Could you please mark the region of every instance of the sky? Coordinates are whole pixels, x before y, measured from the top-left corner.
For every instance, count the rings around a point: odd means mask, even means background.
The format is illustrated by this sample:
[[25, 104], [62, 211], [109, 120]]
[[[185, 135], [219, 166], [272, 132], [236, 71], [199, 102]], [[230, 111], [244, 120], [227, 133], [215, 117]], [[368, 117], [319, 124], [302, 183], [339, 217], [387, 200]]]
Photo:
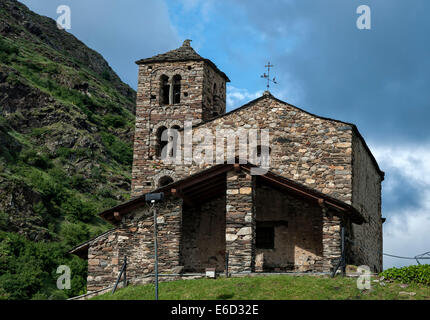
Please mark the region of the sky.
[[[261, 96], [266, 84], [259, 76], [265, 72], [264, 66], [270, 61], [274, 66], [272, 73], [278, 81], [269, 88], [274, 96], [312, 113], [356, 124], [386, 175], [383, 185], [382, 213], [388, 219], [384, 225], [384, 252], [407, 257], [430, 251], [430, 186], [430, 131], [428, 121], [430, 114], [430, 18], [430, 1], [426, 0], [325, 0], [144, 0], [22, 0], [32, 11], [57, 19], [57, 6], [68, 5], [71, 9], [71, 32], [88, 46], [101, 53], [121, 78], [133, 88], [137, 88], [137, 68], [134, 61], [178, 48], [185, 39], [191, 39], [193, 48], [202, 56], [212, 61], [232, 79], [227, 88], [228, 111]], [[371, 11], [371, 30], [357, 29], [357, 8], [361, 5], [368, 5]], [[384, 257], [384, 267], [408, 265], [415, 261]]]

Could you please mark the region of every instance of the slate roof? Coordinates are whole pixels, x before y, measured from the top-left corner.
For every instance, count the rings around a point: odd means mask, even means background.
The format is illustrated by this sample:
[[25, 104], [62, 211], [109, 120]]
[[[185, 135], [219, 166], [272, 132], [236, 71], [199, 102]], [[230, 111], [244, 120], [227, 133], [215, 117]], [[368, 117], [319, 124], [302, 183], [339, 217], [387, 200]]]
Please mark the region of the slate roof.
[[208, 59], [202, 57], [191, 47], [190, 42], [192, 40], [185, 40], [182, 46], [176, 49], [169, 51], [165, 53], [156, 55], [152, 57], [136, 61], [136, 64], [140, 65], [143, 64], [147, 64], [161, 62], [167, 62], [190, 61], [203, 61], [207, 63], [217, 72], [228, 82], [230, 82], [230, 80], [225, 73], [218, 69], [218, 68], [213, 62]]

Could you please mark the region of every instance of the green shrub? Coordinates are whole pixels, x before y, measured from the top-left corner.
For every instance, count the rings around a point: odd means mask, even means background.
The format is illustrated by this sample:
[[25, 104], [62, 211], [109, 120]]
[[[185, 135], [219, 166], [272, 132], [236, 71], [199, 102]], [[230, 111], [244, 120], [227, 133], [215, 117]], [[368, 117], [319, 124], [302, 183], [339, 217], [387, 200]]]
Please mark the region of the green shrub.
[[109, 127], [120, 128], [125, 126], [127, 122], [125, 118], [123, 116], [113, 115], [106, 115], [104, 118], [104, 122], [107, 127]]
[[0, 61], [7, 64], [8, 62], [9, 64], [13, 56], [15, 56], [19, 54], [19, 50], [18, 47], [15, 46], [6, 41], [2, 38], [0, 38]]
[[6, 212], [0, 211], [0, 230], [5, 230], [7, 227], [9, 219], [8, 214]]
[[[5, 299], [23, 300], [24, 299], [63, 299], [81, 294], [85, 289], [85, 281], [87, 273], [86, 269], [87, 265], [85, 261], [77, 257], [68, 255], [67, 252], [70, 248], [64, 243], [32, 242], [17, 234], [4, 232], [0, 232], [0, 300]], [[56, 286], [56, 281], [59, 275], [55, 272], [60, 265], [66, 265], [70, 267], [71, 271], [71, 289], [59, 291]]]
[[415, 283], [419, 284], [430, 285], [430, 265], [427, 264], [423, 265], [413, 265], [405, 267], [399, 268], [391, 268], [383, 271], [380, 275], [387, 279], [399, 281], [403, 283]]
[[60, 233], [61, 240], [65, 243], [67, 247], [71, 248], [78, 244], [86, 241], [90, 236], [89, 229], [87, 225], [82, 223], [62, 223]]
[[102, 141], [108, 152], [111, 157], [118, 162], [122, 164], [129, 165], [131, 166], [133, 158], [133, 150], [131, 144], [127, 144], [122, 141], [118, 138], [111, 134], [106, 132], [101, 132]]
[[61, 199], [59, 204], [60, 208], [64, 215], [67, 215], [73, 217], [79, 221], [88, 222], [94, 217], [97, 212], [97, 208], [92, 203], [83, 201], [73, 194], [69, 192]]
[[108, 80], [106, 81], [110, 81], [111, 80], [111, 76], [109, 71], [108, 70], [104, 70], [101, 75], [103, 79]]
[[46, 154], [38, 152], [34, 150], [29, 150], [22, 152], [21, 157], [21, 159], [26, 163], [32, 166], [42, 169], [48, 169], [52, 167], [52, 163], [48, 156]]

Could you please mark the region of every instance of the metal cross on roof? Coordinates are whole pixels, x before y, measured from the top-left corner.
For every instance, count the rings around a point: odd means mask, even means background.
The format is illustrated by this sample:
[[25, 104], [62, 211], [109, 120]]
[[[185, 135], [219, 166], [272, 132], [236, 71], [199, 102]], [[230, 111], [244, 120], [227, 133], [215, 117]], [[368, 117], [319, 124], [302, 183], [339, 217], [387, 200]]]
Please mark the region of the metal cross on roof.
[[270, 86], [270, 82], [274, 82], [272, 83], [277, 84], [275, 76], [273, 79], [270, 79], [270, 69], [275, 66], [270, 64], [272, 63], [268, 62], [268, 64], [264, 66], [267, 68], [267, 75], [265, 72], [262, 76], [261, 74], [261, 78], [267, 79], [267, 90], [269, 91]]

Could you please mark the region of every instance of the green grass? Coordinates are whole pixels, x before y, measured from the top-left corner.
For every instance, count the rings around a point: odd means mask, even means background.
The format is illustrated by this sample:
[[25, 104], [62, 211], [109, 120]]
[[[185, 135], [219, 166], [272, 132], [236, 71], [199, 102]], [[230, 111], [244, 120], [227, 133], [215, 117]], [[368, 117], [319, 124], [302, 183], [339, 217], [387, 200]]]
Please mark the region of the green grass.
[[[406, 288], [402, 288], [400, 283], [387, 283], [383, 286], [376, 282], [371, 282], [371, 289], [362, 291], [357, 288], [357, 279], [338, 277], [334, 279], [327, 277], [301, 276], [276, 275], [272, 276], [263, 276], [236, 278], [230, 278], [187, 280], [182, 280], [160, 283], [159, 292], [159, 298], [163, 300], [214, 300], [218, 299], [225, 300], [397, 300], [415, 300], [430, 299], [430, 287], [421, 285], [410, 285]], [[131, 286], [119, 290], [114, 294], [108, 293], [92, 298], [96, 300], [154, 300], [154, 284], [138, 286]], [[407, 296], [399, 295], [400, 291], [415, 292], [416, 296]]]

